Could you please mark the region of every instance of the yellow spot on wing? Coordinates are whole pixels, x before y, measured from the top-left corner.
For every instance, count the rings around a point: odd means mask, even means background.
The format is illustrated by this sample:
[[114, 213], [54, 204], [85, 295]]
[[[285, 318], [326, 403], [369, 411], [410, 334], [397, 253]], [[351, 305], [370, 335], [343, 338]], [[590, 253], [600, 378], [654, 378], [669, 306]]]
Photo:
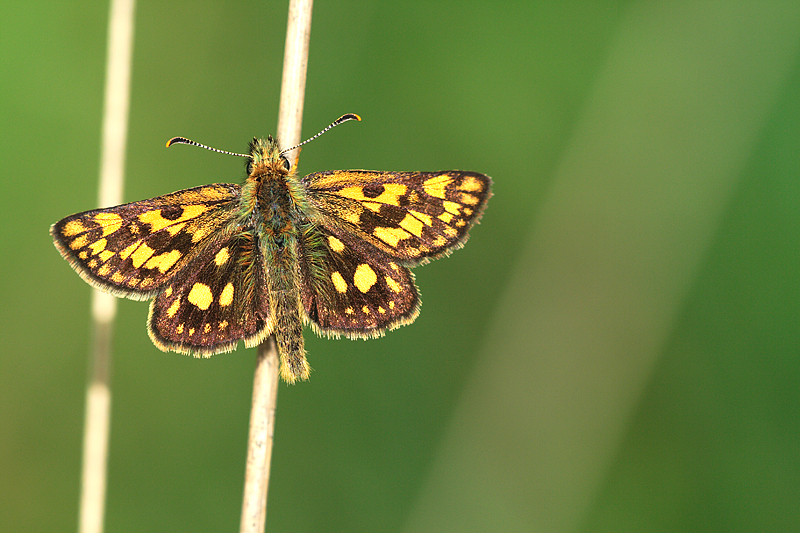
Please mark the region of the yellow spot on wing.
[[371, 198], [364, 196], [362, 186], [354, 186], [343, 188], [335, 192], [340, 196], [353, 199], [362, 202], [372, 202], [399, 206], [399, 197], [406, 193], [407, 189], [407, 185], [396, 183], [388, 183], [383, 185], [384, 189], [382, 193], [377, 197]]
[[445, 212], [436, 217], [446, 223], [449, 223], [452, 219], [454, 215], [453, 214], [448, 212]]
[[170, 306], [167, 310], [167, 313], [168, 317], [172, 318], [176, 314], [180, 307], [180, 298], [176, 298], [176, 299]]
[[[398, 293], [402, 291], [402, 287], [399, 283], [389, 276], [385, 276], [385, 280], [390, 289], [396, 293]], [[393, 303], [390, 303], [390, 307], [393, 308]]]
[[423, 223], [416, 218], [410, 214], [406, 214], [403, 220], [399, 221], [399, 226], [400, 226], [411, 233], [420, 238], [423, 226]]
[[210, 289], [207, 285], [198, 282], [193, 285], [187, 297], [187, 300], [202, 310], [207, 310], [213, 301], [213, 295]]
[[135, 268], [139, 268], [156, 252], [151, 248], [142, 242], [141, 244], [131, 256], [131, 259]]
[[177, 250], [172, 250], [172, 251], [163, 253], [152, 257], [146, 262], [145, 267], [149, 269], [158, 268], [162, 273], [166, 273], [181, 257], [182, 253]]
[[461, 205], [455, 202], [447, 201], [443, 201], [442, 204], [446, 211], [455, 215], [458, 215]]
[[187, 230], [192, 234], [192, 240], [191, 238], [192, 243], [196, 243], [203, 239], [208, 233], [206, 229], [199, 227], [199, 228]]
[[171, 226], [166, 227], [166, 231], [171, 235], [174, 236], [178, 233], [187, 225], [184, 221], [183, 223], [179, 223]]
[[369, 265], [362, 263], [356, 269], [354, 276], [354, 283], [359, 290], [363, 293], [367, 293], [377, 280], [377, 277], [374, 271]]
[[465, 193], [461, 193], [460, 195], [460, 199], [463, 204], [470, 205], [475, 205], [479, 202], [478, 198], [470, 194]]
[[400, 240], [409, 238], [411, 234], [400, 228], [382, 227], [376, 227], [373, 231], [373, 235], [395, 248]]
[[115, 255], [115, 252], [109, 250], [105, 250], [101, 252], [100, 251], [99, 257], [101, 261], [106, 262], [112, 257]]
[[176, 331], [179, 335], [182, 335], [184, 330], [184, 323], [182, 323], [177, 326]]
[[106, 238], [103, 238], [93, 242], [88, 246], [92, 250], [91, 255], [95, 255], [99, 253], [105, 249], [107, 242]]
[[124, 275], [122, 274], [118, 271], [117, 271], [112, 274], [111, 279], [114, 283], [121, 284], [124, 280]]
[[123, 249], [119, 254], [121, 259], [125, 260], [126, 259], [135, 251], [139, 244], [140, 243], [136, 242]]
[[71, 237], [78, 234], [89, 230], [86, 228], [80, 220], [71, 220], [65, 224], [62, 230], [62, 235], [65, 237]]
[[446, 238], [441, 235], [436, 237], [433, 241], [433, 245], [439, 247], [444, 246], [448, 241]]
[[327, 175], [321, 176], [317, 176], [313, 183], [314, 189], [328, 189], [346, 182], [353, 183], [368, 183], [377, 181], [381, 182], [385, 181], [385, 174], [377, 172], [372, 172], [358, 171], [354, 172], [346, 171], [335, 171]]
[[429, 215], [413, 210], [409, 210], [409, 213], [426, 225], [428, 226], [432, 226], [432, 219]]
[[103, 213], [97, 213], [94, 217], [95, 222], [103, 228], [103, 236], [106, 236], [117, 231], [121, 228], [123, 222], [122, 217], [115, 213], [107, 212]]
[[226, 187], [214, 186], [206, 186], [201, 189], [200, 192], [189, 193], [185, 194], [188, 201], [216, 201], [228, 199], [231, 197], [231, 193]]
[[399, 206], [399, 197], [406, 193], [407, 189], [407, 186], [403, 184], [393, 183], [384, 184], [384, 192], [372, 201], [385, 203], [397, 206]]
[[108, 264], [104, 264], [98, 269], [97, 274], [102, 277], [107, 277], [111, 270], [111, 268]]
[[227, 262], [229, 258], [229, 253], [227, 247], [223, 247], [215, 256], [214, 261], [217, 266], [221, 266]]
[[329, 236], [328, 241], [330, 248], [335, 252], [342, 252], [345, 248], [345, 246], [340, 240], [333, 236]]
[[220, 295], [219, 302], [220, 306], [226, 307], [232, 303], [234, 294], [234, 288], [233, 284], [229, 282], [223, 289]]
[[340, 214], [340, 216], [346, 221], [354, 225], [358, 225], [360, 221], [361, 210], [349, 210]]
[[445, 188], [452, 182], [452, 178], [448, 174], [443, 174], [426, 180], [423, 184], [423, 189], [428, 195], [442, 199], [445, 199]]
[[180, 217], [174, 220], [166, 219], [161, 215], [161, 209], [148, 211], [139, 215], [139, 220], [150, 225], [151, 232], [155, 232], [167, 227], [195, 218], [206, 211], [207, 207], [203, 205], [188, 205], [183, 207], [183, 211]]
[[332, 283], [333, 281], [334, 286], [339, 293], [345, 293], [347, 290], [347, 284], [341, 274], [337, 270], [331, 274]]
[[88, 242], [89, 241], [87, 235], [84, 234], [74, 239], [70, 244], [70, 248], [74, 249], [78, 249], [84, 247]]
[[462, 191], [474, 192], [483, 191], [483, 185], [480, 180], [479, 180], [473, 176], [467, 176], [457, 188]]
[[366, 305], [362, 307], [362, 311], [366, 314], [370, 314], [370, 310]]

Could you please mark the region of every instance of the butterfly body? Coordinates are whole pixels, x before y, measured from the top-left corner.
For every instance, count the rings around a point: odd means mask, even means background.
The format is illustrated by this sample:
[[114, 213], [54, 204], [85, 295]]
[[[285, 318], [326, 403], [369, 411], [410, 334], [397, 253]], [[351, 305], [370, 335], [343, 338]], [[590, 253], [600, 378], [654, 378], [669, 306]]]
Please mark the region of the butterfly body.
[[233, 350], [241, 339], [250, 348], [274, 333], [281, 360], [281, 375], [289, 383], [309, 376], [302, 335], [304, 321], [320, 335], [367, 339], [414, 320], [419, 312], [419, 297], [410, 268], [446, 254], [464, 243], [469, 227], [478, 219], [489, 196], [491, 180], [482, 174], [458, 171], [432, 172], [326, 171], [299, 178], [283, 156], [272, 137], [251, 142], [247, 176], [243, 185], [215, 184], [185, 190], [147, 200], [71, 215], [50, 228], [57, 248], [83, 278], [96, 287], [116, 295], [136, 299], [152, 299], [147, 328], [156, 347], [202, 357]]

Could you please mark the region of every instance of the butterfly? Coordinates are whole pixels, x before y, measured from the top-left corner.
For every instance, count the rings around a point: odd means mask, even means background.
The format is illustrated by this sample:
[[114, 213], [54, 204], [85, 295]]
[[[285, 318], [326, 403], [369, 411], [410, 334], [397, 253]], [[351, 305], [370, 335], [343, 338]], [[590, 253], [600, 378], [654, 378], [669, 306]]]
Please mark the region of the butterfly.
[[466, 242], [470, 227], [478, 221], [491, 194], [491, 179], [483, 174], [463, 171], [407, 172], [344, 170], [318, 172], [299, 178], [285, 154], [343, 122], [362, 119], [357, 115], [348, 113], [299, 146], [282, 151], [275, 138], [252, 139], [248, 154], [237, 154], [208, 147], [181, 137], [172, 138], [166, 145], [187, 144], [248, 158], [244, 184], [214, 184], [191, 188], [149, 199], [71, 215], [53, 224], [50, 231], [57, 249], [82, 278], [95, 287], [115, 295], [136, 300], [151, 300], [147, 325], [150, 338], [159, 349], [205, 357], [234, 350], [241, 339], [250, 348], [274, 334], [281, 361], [280, 375], [289, 383], [309, 378], [302, 331], [305, 322], [318, 334], [329, 337], [372, 338], [414, 321], [420, 311], [419, 293], [410, 268], [449, 254]]

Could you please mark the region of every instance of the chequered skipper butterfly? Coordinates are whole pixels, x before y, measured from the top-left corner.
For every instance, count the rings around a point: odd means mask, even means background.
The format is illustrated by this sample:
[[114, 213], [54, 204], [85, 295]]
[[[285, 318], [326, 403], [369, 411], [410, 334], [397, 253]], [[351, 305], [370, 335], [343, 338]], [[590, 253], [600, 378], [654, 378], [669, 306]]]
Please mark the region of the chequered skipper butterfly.
[[[491, 178], [479, 173], [459, 171], [423, 172], [396, 172], [353, 170], [312, 173], [300, 179], [283, 154], [297, 147], [282, 151], [274, 138], [252, 140], [247, 158], [247, 177], [243, 185], [215, 184], [192, 188], [146, 200], [70, 215], [52, 226], [50, 232], [60, 253], [85, 281], [104, 291], [136, 300], [152, 299], [148, 320], [149, 336], [159, 349], [204, 356], [232, 351], [242, 339], [248, 348], [275, 334], [281, 361], [281, 376], [288, 382], [308, 378], [309, 367], [305, 357], [302, 329], [304, 321], [318, 334], [330, 337], [371, 338], [414, 320], [419, 312], [420, 300], [410, 268], [445, 255], [465, 244], [470, 226], [478, 220], [490, 195]], [[308, 141], [343, 122], [361, 118], [348, 113]], [[166, 145], [181, 143], [207, 147], [183, 138], [172, 138]]]

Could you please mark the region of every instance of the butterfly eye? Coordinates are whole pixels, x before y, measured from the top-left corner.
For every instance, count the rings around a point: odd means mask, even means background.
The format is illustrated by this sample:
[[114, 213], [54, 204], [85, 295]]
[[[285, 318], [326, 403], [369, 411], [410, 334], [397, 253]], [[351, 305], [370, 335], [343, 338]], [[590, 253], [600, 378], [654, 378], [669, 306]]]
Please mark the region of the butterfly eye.
[[290, 170], [291, 168], [290, 163], [287, 158], [286, 158], [283, 156], [281, 156], [282, 163], [286, 170]]

